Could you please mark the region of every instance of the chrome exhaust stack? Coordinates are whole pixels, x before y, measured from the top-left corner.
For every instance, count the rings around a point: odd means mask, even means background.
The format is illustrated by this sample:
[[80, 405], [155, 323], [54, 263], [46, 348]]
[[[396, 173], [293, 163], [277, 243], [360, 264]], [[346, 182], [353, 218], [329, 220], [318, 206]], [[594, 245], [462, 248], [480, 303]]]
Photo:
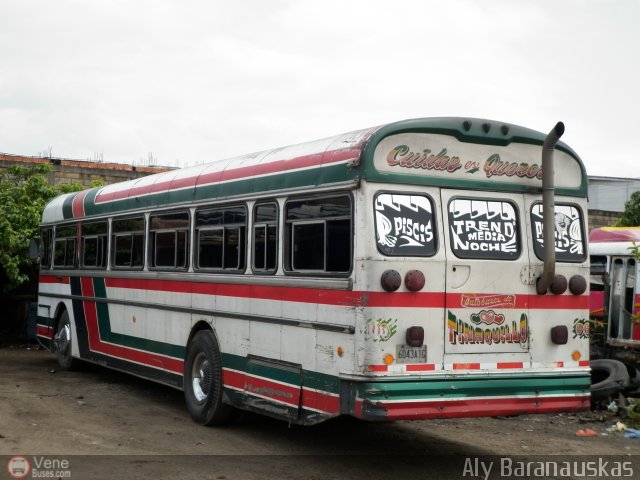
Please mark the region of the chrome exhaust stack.
[[558, 122], [545, 139], [542, 149], [542, 164], [543, 176], [542, 180], [543, 200], [543, 249], [544, 263], [543, 272], [536, 282], [536, 287], [537, 293], [542, 295], [546, 293], [555, 275], [555, 266], [556, 262], [555, 247], [555, 211], [554, 188], [554, 160], [553, 155], [556, 144], [564, 132], [565, 128], [563, 122]]

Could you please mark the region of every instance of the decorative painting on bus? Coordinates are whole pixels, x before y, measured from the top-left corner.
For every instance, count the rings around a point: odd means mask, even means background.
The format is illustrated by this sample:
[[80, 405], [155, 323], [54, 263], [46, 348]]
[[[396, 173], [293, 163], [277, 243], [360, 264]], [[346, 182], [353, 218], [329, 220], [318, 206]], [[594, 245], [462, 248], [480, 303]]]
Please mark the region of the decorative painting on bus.
[[456, 198], [451, 200], [448, 207], [450, 242], [453, 253], [460, 258], [512, 260], [518, 257], [520, 253], [520, 247], [518, 241], [517, 217], [514, 205], [507, 201], [461, 198]]
[[432, 202], [425, 196], [417, 195], [382, 193], [375, 198], [375, 218], [378, 250], [382, 253], [391, 256], [431, 256], [435, 254], [437, 246], [434, 231], [434, 220]]
[[[580, 210], [576, 206], [557, 204], [554, 209], [555, 211], [555, 242], [556, 258], [559, 261], [570, 262], [582, 262], [585, 258], [584, 240]], [[535, 254], [540, 259], [544, 258], [543, 251], [544, 247], [543, 240], [543, 209], [541, 203], [535, 203], [531, 209], [531, 222], [533, 242]]]

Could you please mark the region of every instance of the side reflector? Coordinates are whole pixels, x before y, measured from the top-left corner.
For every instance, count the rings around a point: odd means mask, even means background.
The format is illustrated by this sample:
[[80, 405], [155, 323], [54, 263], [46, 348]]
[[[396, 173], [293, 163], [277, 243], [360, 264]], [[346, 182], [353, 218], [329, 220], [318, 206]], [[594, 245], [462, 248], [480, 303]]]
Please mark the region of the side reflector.
[[405, 285], [408, 290], [416, 292], [420, 290], [424, 287], [425, 283], [425, 276], [421, 271], [417, 270], [411, 270], [406, 273], [405, 278]]
[[569, 289], [573, 295], [582, 295], [586, 291], [587, 285], [586, 279], [580, 275], [573, 275], [569, 281]]
[[393, 363], [395, 359], [394, 359], [393, 355], [389, 354], [388, 354], [384, 356], [383, 360], [386, 365], [389, 365]]
[[559, 345], [563, 345], [567, 344], [568, 340], [568, 330], [567, 326], [563, 325], [559, 325], [551, 328], [551, 339], [553, 343]]
[[406, 345], [413, 347], [419, 347], [423, 345], [424, 341], [424, 331], [423, 327], [419, 326], [412, 326], [407, 329], [406, 334]]
[[388, 292], [392, 292], [398, 290], [401, 284], [401, 276], [397, 271], [389, 269], [382, 273], [381, 280], [381, 285], [384, 290]]

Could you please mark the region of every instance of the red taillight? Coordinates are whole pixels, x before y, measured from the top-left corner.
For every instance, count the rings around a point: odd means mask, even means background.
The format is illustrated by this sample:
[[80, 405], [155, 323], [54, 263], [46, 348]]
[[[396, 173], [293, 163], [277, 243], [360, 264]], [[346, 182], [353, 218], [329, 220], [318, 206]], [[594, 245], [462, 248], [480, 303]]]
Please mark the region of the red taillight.
[[559, 325], [551, 328], [551, 339], [553, 343], [559, 345], [563, 345], [567, 344], [568, 340], [568, 328], [563, 325]]
[[562, 275], [555, 275], [553, 280], [549, 288], [552, 293], [556, 295], [561, 295], [566, 291], [567, 287], [567, 282], [566, 278]]
[[399, 272], [390, 269], [382, 273], [381, 280], [381, 285], [384, 290], [388, 292], [392, 292], [397, 290], [401, 284], [401, 277]]
[[586, 280], [583, 276], [579, 275], [573, 275], [569, 281], [569, 289], [573, 295], [582, 295], [586, 291], [587, 285]]
[[424, 341], [424, 331], [423, 327], [419, 326], [412, 326], [407, 329], [406, 334], [406, 345], [413, 347], [419, 347], [423, 345]]
[[408, 290], [413, 291], [419, 291], [424, 287], [425, 283], [425, 276], [421, 271], [417, 270], [411, 270], [406, 273], [405, 278], [405, 285]]

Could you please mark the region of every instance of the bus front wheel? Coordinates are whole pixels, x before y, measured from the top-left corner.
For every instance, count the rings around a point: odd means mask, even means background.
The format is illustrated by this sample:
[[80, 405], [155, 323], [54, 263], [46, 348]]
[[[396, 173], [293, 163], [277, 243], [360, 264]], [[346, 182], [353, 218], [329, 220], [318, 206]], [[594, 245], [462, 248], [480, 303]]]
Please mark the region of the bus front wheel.
[[221, 354], [215, 336], [211, 330], [203, 330], [196, 333], [188, 345], [184, 370], [184, 389], [187, 408], [193, 420], [202, 425], [223, 425], [229, 421], [233, 412], [233, 407], [223, 403], [222, 396], [223, 391]]
[[78, 361], [72, 357], [72, 333], [70, 320], [68, 312], [64, 311], [59, 320], [58, 325], [54, 339], [54, 348], [56, 353], [57, 361], [61, 369], [66, 370], [74, 370], [78, 365]]

